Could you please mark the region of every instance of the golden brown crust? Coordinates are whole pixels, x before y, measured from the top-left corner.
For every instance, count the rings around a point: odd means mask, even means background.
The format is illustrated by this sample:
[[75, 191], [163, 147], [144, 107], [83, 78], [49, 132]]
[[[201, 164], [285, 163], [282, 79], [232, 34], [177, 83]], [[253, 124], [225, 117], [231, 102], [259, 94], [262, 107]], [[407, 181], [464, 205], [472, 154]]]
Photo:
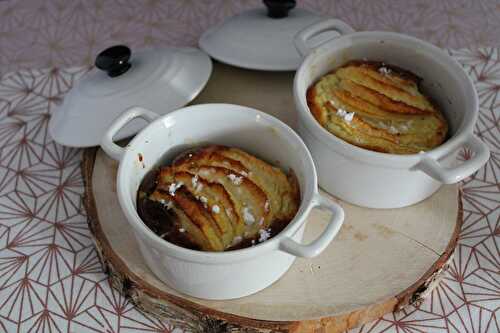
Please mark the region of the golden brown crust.
[[241, 236], [251, 237], [255, 235], [261, 227], [256, 223], [247, 225], [245, 217], [245, 210], [247, 207], [247, 212], [253, 216], [254, 222], [259, 222], [262, 218], [265, 222], [267, 215], [265, 211], [265, 204], [267, 197], [263, 191], [254, 183], [245, 177], [241, 176], [241, 183], [235, 185], [229, 176], [234, 174], [225, 168], [201, 166], [203, 167], [189, 169], [188, 172], [194, 176], [196, 175], [211, 182], [219, 183], [225, 188], [235, 208], [234, 212], [238, 217], [237, 233]]
[[385, 67], [389, 69], [393, 72], [397, 74], [393, 79], [399, 81], [401, 84], [406, 86], [419, 85], [422, 80], [423, 79], [410, 71], [395, 65], [390, 64], [386, 64], [380, 61], [360, 60], [351, 60], [341, 67], [356, 66], [362, 66], [376, 70], [382, 67]]
[[234, 214], [229, 214], [227, 213], [234, 210], [234, 206], [227, 192], [223, 186], [219, 184], [210, 182], [200, 178], [197, 179], [196, 184], [193, 184], [193, 178], [191, 174], [187, 172], [177, 172], [174, 176], [176, 182], [182, 182], [187, 191], [189, 191], [192, 196], [196, 198], [204, 197], [206, 200], [205, 206], [210, 207], [220, 207], [219, 211], [216, 212], [211, 209], [208, 210], [210, 214], [215, 222], [221, 233], [222, 242], [225, 248], [231, 244], [235, 234], [236, 227], [238, 222]]
[[[195, 244], [200, 248], [204, 250], [211, 250], [213, 247], [204, 231], [204, 229], [197, 225], [191, 219], [174, 201], [170, 195], [160, 190], [157, 190], [149, 196], [150, 200], [161, 202], [170, 206], [170, 211], [172, 211], [175, 217], [174, 221], [170, 220], [169, 222], [175, 224], [179, 229], [183, 231], [185, 235], [189, 240], [193, 244]], [[205, 231], [207, 230], [205, 227]]]
[[[287, 176], [280, 170], [241, 150], [222, 146], [213, 145], [191, 151], [176, 158], [171, 166], [163, 167], [158, 174], [156, 189], [150, 199], [173, 204], [175, 209], [183, 211], [184, 215], [179, 220], [181, 225], [189, 229], [198, 228], [191, 238], [204, 250], [219, 251], [230, 248], [243, 239], [259, 239], [259, 232], [268, 228], [275, 223], [292, 220], [298, 209], [300, 198], [300, 191], [294, 175]], [[184, 221], [186, 217], [190, 221]]]
[[203, 233], [207, 239], [210, 246], [207, 250], [222, 251], [224, 248], [221, 238], [221, 232], [217, 225], [200, 201], [193, 197], [188, 191], [183, 188], [180, 188], [173, 197], [174, 202]]
[[247, 177], [257, 184], [267, 195], [269, 202], [270, 219], [285, 220], [289, 220], [293, 218], [297, 209], [299, 200], [296, 200], [295, 194], [299, 192], [298, 187], [294, 188], [289, 179], [294, 177], [288, 177], [279, 169], [270, 165], [259, 159], [241, 150], [232, 148], [223, 147], [219, 147], [218, 152], [224, 156], [235, 160], [239, 162], [248, 170]]
[[[346, 90], [340, 90], [332, 91], [332, 93], [344, 103], [353, 104], [355, 107], [362, 108], [364, 104], [371, 104], [381, 109], [386, 112], [393, 112], [405, 114], [424, 114], [430, 112], [429, 110], [417, 108], [399, 101], [393, 100], [373, 89], [345, 80], [343, 83]], [[359, 96], [363, 96], [363, 98], [357, 97]]]
[[327, 123], [326, 122], [326, 116], [325, 112], [321, 109], [319, 104], [315, 103], [316, 95], [316, 88], [315, 90], [313, 86], [307, 90], [306, 96], [306, 100], [309, 107], [310, 111], [316, 120], [321, 124]]
[[411, 154], [432, 149], [444, 141], [447, 133], [447, 122], [441, 113], [429, 99], [420, 92], [418, 86], [420, 79], [412, 73], [392, 65], [387, 65], [379, 62], [353, 61], [327, 74], [309, 88], [306, 95], [309, 108], [314, 117], [323, 127], [343, 140], [363, 148], [379, 152], [398, 154]]
[[238, 161], [224, 157], [219, 152], [222, 148], [222, 146], [214, 145], [210, 145], [210, 146], [198, 149], [193, 153], [185, 155], [181, 159], [176, 159], [173, 165], [175, 167], [181, 167], [185, 168], [188, 167], [193, 168], [203, 166], [216, 166], [229, 169], [238, 173], [243, 174], [249, 171]]

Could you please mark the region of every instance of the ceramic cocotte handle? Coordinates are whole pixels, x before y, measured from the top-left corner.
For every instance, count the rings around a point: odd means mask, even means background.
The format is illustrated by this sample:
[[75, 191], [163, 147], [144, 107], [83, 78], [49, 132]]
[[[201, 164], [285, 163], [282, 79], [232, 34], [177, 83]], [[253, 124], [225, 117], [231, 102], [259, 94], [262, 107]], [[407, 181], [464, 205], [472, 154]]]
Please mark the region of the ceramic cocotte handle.
[[113, 138], [119, 130], [123, 128], [129, 122], [136, 118], [141, 118], [147, 121], [152, 122], [159, 117], [156, 113], [141, 107], [132, 107], [126, 111], [116, 119], [114, 121], [105, 134], [101, 141], [101, 147], [109, 156], [115, 160], [120, 161], [126, 149], [114, 143]]
[[303, 57], [307, 56], [311, 51], [329, 41], [333, 39], [339, 37], [337, 36], [333, 37], [323, 41], [315, 43], [311, 40], [315, 37], [323, 33], [331, 31], [336, 32], [340, 35], [343, 35], [355, 32], [353, 28], [346, 23], [340, 20], [336, 19], [328, 19], [314, 24], [306, 28], [295, 35], [294, 39], [294, 43], [296, 48]]
[[318, 207], [330, 211], [332, 215], [328, 224], [319, 237], [307, 245], [297, 242], [289, 237], [284, 238], [279, 245], [280, 250], [295, 256], [310, 258], [318, 255], [325, 250], [338, 233], [344, 221], [344, 212], [341, 206], [335, 202], [317, 193], [316, 193], [313, 207]]
[[[441, 183], [450, 184], [457, 183], [475, 172], [487, 162], [490, 156], [490, 152], [485, 143], [484, 143], [473, 134], [470, 134], [462, 140], [458, 140], [455, 144], [451, 146], [440, 156], [433, 156], [430, 154], [423, 154], [420, 163], [415, 167]], [[472, 156], [468, 159], [456, 166], [452, 167], [445, 167], [438, 162], [437, 160], [454, 152], [462, 146], [464, 146], [470, 150]]]
[[95, 62], [95, 66], [108, 74], [108, 76], [113, 78], [121, 75], [128, 71], [132, 67], [129, 61], [131, 56], [131, 50], [127, 46], [123, 45], [115, 45], [104, 50], [97, 55]]
[[276, 19], [287, 17], [290, 10], [292, 10], [296, 5], [296, 1], [294, 0], [263, 0], [264, 3], [268, 10], [268, 17]]

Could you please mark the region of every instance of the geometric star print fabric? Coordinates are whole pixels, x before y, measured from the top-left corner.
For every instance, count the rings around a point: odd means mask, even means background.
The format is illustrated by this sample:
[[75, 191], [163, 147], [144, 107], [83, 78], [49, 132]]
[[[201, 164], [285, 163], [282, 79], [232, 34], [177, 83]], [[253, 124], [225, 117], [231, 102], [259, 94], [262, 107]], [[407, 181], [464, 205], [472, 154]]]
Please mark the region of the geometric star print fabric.
[[[263, 6], [261, 0], [141, 0], [6, 0], [2, 0], [0, 6], [0, 75], [22, 68], [37, 68], [86, 66], [92, 63], [98, 52], [108, 46], [118, 43], [124, 43], [135, 49], [162, 46], [194, 46], [202, 32], [217, 24], [227, 17], [238, 13], [244, 10]], [[444, 48], [476, 48], [482, 46], [499, 45], [500, 15], [500, 6], [497, 0], [380, 0], [374, 1], [352, 0], [298, 0], [297, 6], [342, 19], [357, 30], [385, 30], [401, 32], [423, 39]]]
[[[48, 135], [47, 126], [50, 115], [77, 79], [87, 71], [97, 52], [109, 45], [120, 42], [130, 45], [133, 49], [160, 46], [194, 46], [200, 33], [230, 15], [262, 4], [258, 0], [169, 1], [94, 0], [90, 1], [27, 1], [0, 1], [0, 332], [169, 332], [196, 331], [195, 327], [186, 327], [174, 320], [162, 322], [138, 310], [116, 290], [112, 289], [94, 248], [82, 203], [83, 186], [80, 165], [82, 150], [59, 146]], [[481, 45], [499, 45], [500, 7], [497, 1], [446, 0], [442, 1], [334, 1], [308, 0], [298, 2], [300, 6], [341, 18], [358, 30], [392, 30], [410, 34], [447, 48], [469, 48], [448, 52], [464, 66], [474, 81], [480, 100], [480, 114], [474, 131], [491, 149], [491, 158], [485, 166], [463, 182], [463, 225], [457, 249], [443, 280], [425, 301], [417, 307], [412, 306], [351, 331], [355, 333], [393, 333], [440, 332], [467, 333], [500, 332], [500, 48], [476, 48]], [[470, 158], [470, 151], [462, 148], [457, 158], [462, 160]]]
[[[125, 332], [139, 330], [166, 332], [187, 327], [176, 327], [174, 322], [162, 322], [139, 311], [121, 295], [110, 286], [94, 248], [82, 203], [83, 186], [80, 165], [82, 150], [59, 146], [47, 134], [47, 123], [53, 109], [76, 80], [87, 71], [88, 67], [69, 69], [23, 70], [3, 77], [0, 83], [0, 235], [0, 331], [39, 332]], [[418, 308], [412, 306], [351, 331], [360, 333], [403, 332], [500, 332], [499, 308], [500, 300], [500, 188], [500, 51], [494, 48], [449, 51], [465, 68], [475, 82], [480, 98], [480, 113], [475, 132], [491, 148], [491, 157], [486, 166], [463, 182], [464, 223], [454, 258], [441, 283]], [[458, 159], [467, 159], [471, 153], [464, 149], [458, 155]]]

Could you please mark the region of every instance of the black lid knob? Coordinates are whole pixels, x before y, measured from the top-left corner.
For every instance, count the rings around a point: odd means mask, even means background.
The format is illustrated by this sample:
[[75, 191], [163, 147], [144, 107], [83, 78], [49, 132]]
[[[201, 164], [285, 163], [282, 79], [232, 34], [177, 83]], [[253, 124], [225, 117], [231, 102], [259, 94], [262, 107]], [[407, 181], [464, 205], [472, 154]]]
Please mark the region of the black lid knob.
[[131, 49], [124, 45], [117, 45], [108, 48], [99, 53], [96, 58], [95, 62], [95, 66], [100, 69], [106, 72], [111, 77], [115, 77], [120, 75], [126, 72], [132, 65], [128, 62], [131, 55]]
[[272, 18], [281, 18], [286, 17], [288, 16], [288, 12], [296, 6], [296, 1], [294, 0], [263, 0], [263, 1], [266, 6], [268, 10], [268, 16]]

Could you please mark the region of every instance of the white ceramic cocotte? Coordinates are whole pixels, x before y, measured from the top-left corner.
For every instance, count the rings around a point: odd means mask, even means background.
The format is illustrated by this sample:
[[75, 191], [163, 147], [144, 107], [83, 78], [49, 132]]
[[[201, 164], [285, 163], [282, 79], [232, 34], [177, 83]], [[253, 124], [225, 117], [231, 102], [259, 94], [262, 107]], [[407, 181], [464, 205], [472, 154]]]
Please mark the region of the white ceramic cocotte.
[[[155, 113], [139, 107], [132, 108], [117, 118], [103, 138], [101, 145], [105, 152], [119, 162], [117, 181], [117, 191], [119, 202], [138, 242], [142, 254], [149, 268], [164, 282], [182, 293], [201, 298], [212, 299], [227, 299], [240, 297], [254, 293], [268, 286], [280, 278], [288, 269], [297, 257], [313, 257], [322, 252], [334, 238], [342, 225], [344, 214], [341, 207], [318, 193], [316, 172], [313, 161], [305, 145], [297, 134], [282, 122], [264, 113], [246, 107], [226, 104], [206, 104], [187, 107], [160, 117]], [[205, 252], [186, 249], [163, 240], [149, 229], [140, 218], [136, 210], [136, 198], [138, 187], [145, 174], [150, 171], [164, 154], [174, 148], [203, 144], [212, 143], [238, 147], [286, 170], [290, 168], [297, 174], [301, 192], [301, 204], [297, 215], [282, 232], [269, 240], [251, 248], [225, 252]], [[333, 212], [331, 220], [321, 235], [309, 245], [301, 244], [307, 216], [314, 206], [320, 206]], [[144, 129], [124, 148], [113, 143], [113, 137], [124, 125], [136, 118], [142, 118], [152, 123]], [[142, 154], [142, 163], [137, 159]]]
[[[456, 183], [477, 171], [489, 159], [489, 151], [486, 145], [472, 133], [478, 113], [478, 98], [472, 82], [461, 66], [445, 52], [437, 47], [410, 36], [388, 32], [356, 32], [342, 21], [331, 19], [310, 26], [298, 34], [295, 39], [296, 48], [306, 57], [296, 74], [294, 84], [294, 97], [299, 116], [299, 133], [311, 152], [317, 168], [320, 186], [337, 197], [360, 206], [376, 208], [392, 208], [408, 206], [429, 197], [444, 183]], [[309, 110], [306, 99], [306, 90], [326, 73], [354, 59], [363, 59], [386, 62], [411, 71], [423, 78], [422, 85], [423, 92], [432, 98], [443, 111], [449, 124], [449, 138], [441, 146], [421, 154], [401, 155], [378, 153], [354, 146], [338, 138], [320, 126]], [[341, 35], [318, 46], [312, 45], [312, 41], [321, 33], [335, 31]], [[465, 146], [473, 153], [471, 158], [456, 164], [455, 151]]]

